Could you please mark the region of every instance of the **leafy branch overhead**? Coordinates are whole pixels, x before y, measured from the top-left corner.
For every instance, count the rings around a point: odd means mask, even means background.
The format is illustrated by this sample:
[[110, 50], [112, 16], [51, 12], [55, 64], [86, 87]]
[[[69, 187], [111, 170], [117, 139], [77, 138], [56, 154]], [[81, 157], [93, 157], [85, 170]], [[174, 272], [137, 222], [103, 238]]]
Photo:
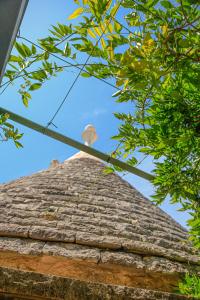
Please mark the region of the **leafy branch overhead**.
[[15, 129], [13, 125], [8, 122], [9, 115], [5, 114], [0, 114], [0, 142], [4, 142], [10, 140], [14, 141], [15, 144], [17, 148], [21, 148], [22, 146], [22, 145], [19, 141], [23, 135], [24, 134], [19, 133], [18, 129]]
[[160, 1], [156, 0], [142, 1], [138, 0], [108, 1], [86, 0], [80, 1], [76, 0], [77, 8], [70, 15], [67, 22], [73, 22], [75, 18], [79, 19], [79, 24], [59, 24], [52, 26], [47, 37], [39, 40], [36, 46], [21, 42], [24, 38], [20, 36], [15, 46], [17, 54], [10, 57], [10, 66], [5, 75], [10, 83], [19, 78], [21, 85], [19, 90], [24, 104], [28, 105], [32, 92], [40, 88], [52, 77], [69, 67], [81, 69], [77, 61], [80, 57], [92, 56], [82, 72], [83, 77], [94, 77], [106, 81], [110, 79], [114, 80], [117, 91], [113, 95], [117, 102], [131, 102], [134, 108], [130, 114], [114, 113], [120, 122], [119, 130], [114, 139], [118, 140], [120, 147], [112, 154], [126, 160], [131, 165], [137, 164], [136, 151], [151, 156], [154, 161], [156, 178], [153, 183], [157, 189], [153, 199], [160, 204], [169, 194], [172, 203], [177, 202], [181, 203], [182, 209], [191, 211], [191, 219], [188, 223], [191, 227], [191, 238], [196, 246], [200, 248], [200, 129], [199, 62], [200, 28], [199, 24], [200, 14], [198, 1], [192, 0]]
[[[124, 16], [124, 20], [119, 22], [117, 16], [112, 14], [113, 10], [113, 1], [106, 2], [92, 1], [75, 1], [82, 9], [76, 10], [72, 15], [77, 17], [81, 15], [84, 21], [80, 27], [76, 26], [76, 30], [79, 34], [80, 43], [74, 46], [80, 51], [89, 53], [95, 41], [102, 32], [102, 28], [107, 20], [111, 21], [100, 44], [96, 48], [93, 57], [104, 59], [107, 65], [97, 64], [85, 68], [91, 74], [101, 78], [114, 78], [119, 91], [113, 94], [117, 102], [132, 102], [134, 113], [128, 114], [114, 114], [121, 122], [118, 133], [114, 138], [119, 141], [120, 147], [113, 154], [122, 157], [127, 157], [127, 162], [131, 164], [137, 164], [135, 156], [137, 150], [147, 155], [151, 155], [154, 160], [156, 178], [153, 182], [157, 189], [154, 199], [157, 203], [161, 203], [167, 195], [171, 196], [172, 203], [179, 201], [182, 205], [182, 210], [192, 210], [190, 222], [191, 228], [191, 238], [198, 247], [200, 247], [200, 126], [199, 67], [200, 58], [199, 53], [200, 31], [199, 20], [200, 16], [198, 3], [194, 1], [134, 1], [124, 0], [121, 4], [121, 12]], [[82, 27], [87, 27], [83, 33]]]

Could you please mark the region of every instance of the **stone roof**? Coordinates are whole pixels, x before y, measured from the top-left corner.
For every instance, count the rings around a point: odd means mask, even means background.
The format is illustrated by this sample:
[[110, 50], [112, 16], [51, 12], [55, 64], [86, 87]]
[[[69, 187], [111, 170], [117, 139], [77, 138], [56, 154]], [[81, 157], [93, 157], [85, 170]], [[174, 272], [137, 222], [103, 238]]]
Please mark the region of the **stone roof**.
[[[154, 205], [128, 183], [116, 174], [104, 174], [105, 165], [100, 161], [86, 154], [80, 153], [60, 164], [55, 163], [48, 169], [0, 186], [0, 272], [4, 272], [4, 276], [13, 270], [27, 274], [40, 274], [40, 276], [55, 276], [74, 279], [89, 283], [113, 285], [123, 287], [141, 289], [141, 294], [148, 291], [172, 292], [180, 276], [184, 273], [191, 270], [199, 272], [200, 259], [187, 240], [188, 236], [185, 229], [159, 208]], [[9, 288], [5, 288], [0, 278], [0, 293], [2, 289], [9, 293]], [[155, 296], [151, 298], [130, 298], [115, 298], [119, 299], [161, 299]], [[179, 299], [165, 294], [166, 298], [162, 299]], [[11, 290], [13, 294], [13, 285]]]

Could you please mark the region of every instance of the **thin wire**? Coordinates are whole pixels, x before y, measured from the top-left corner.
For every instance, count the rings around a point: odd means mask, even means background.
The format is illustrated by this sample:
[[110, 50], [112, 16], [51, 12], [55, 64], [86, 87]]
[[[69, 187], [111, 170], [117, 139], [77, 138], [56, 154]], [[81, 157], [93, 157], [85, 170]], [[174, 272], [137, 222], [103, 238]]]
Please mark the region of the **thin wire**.
[[[92, 55], [96, 47], [103, 36], [106, 30], [106, 26], [108, 26], [110, 24], [111, 20], [111, 17], [110, 19], [106, 25], [100, 36], [98, 40], [96, 42], [87, 58], [83, 66], [81, 67], [79, 72], [71, 85], [62, 101], [53, 116], [50, 120], [47, 125], [47, 127], [54, 123], [53, 122], [55, 118], [64, 104], [68, 97], [70, 93], [80, 76], [85, 67]], [[118, 6], [115, 13], [117, 12], [120, 6], [122, 1], [121, 1]]]
[[140, 165], [149, 155], [149, 154], [145, 155], [135, 166], [136, 167]]
[[[17, 78], [18, 78], [18, 77], [22, 71], [26, 69], [28, 67], [23, 68], [25, 69], [20, 70], [14, 78], [13, 80], [10, 80], [3, 90], [3, 92], [2, 90], [0, 94], [1, 96], [10, 85], [12, 82], [13, 81]], [[18, 33], [19, 37], [21, 32], [20, 29], [20, 28], [19, 28]], [[0, 88], [6, 84], [6, 83], [2, 85], [1, 84]], [[35, 61], [34, 59], [33, 62]]]
[[[30, 65], [26, 67], [19, 71], [16, 75], [13, 80], [10, 80], [5, 83], [2, 85], [0, 87], [1, 88], [5, 85], [7, 86], [1, 91], [0, 95], [2, 95], [12, 82], [16, 79], [25, 75], [19, 76], [24, 70], [26, 70], [29, 66], [30, 68]], [[73, 33], [67, 36], [61, 41], [54, 45], [56, 46], [60, 45], [62, 43], [67, 40], [73, 35], [76, 33]], [[31, 64], [35, 62], [36, 60], [37, 62], [37, 58], [31, 62]], [[18, 36], [16, 37], [20, 37], [20, 30], [18, 32]], [[45, 54], [47, 51], [48, 50], [45, 50]]]
[[[25, 76], [36, 73], [43, 71], [45, 71], [57, 69], [68, 68], [73, 67], [69, 65], [60, 65], [62, 66], [52, 67], [51, 67], [47, 69], [43, 68], [33, 71], [28, 72], [24, 75], [23, 73], [21, 76], [19, 72], [14, 78], [14, 79], [6, 81], [5, 83], [0, 86], [0, 88], [1, 88], [7, 84], [10, 83], [12, 83], [14, 80], [19, 78]], [[91, 66], [94, 65], [102, 65], [99, 63], [94, 63], [90, 64]], [[75, 67], [84, 65], [82, 64], [76, 64], [72, 66], [74, 66]], [[103, 64], [101, 64], [105, 66], [107, 65]], [[1, 96], [1, 92], [0, 94]]]
[[[12, 81], [8, 82], [8, 83], [4, 89], [2, 90], [4, 91], [1, 91], [0, 95], [2, 95], [12, 82], [17, 78], [18, 78], [19, 75], [25, 70], [29, 67], [30, 67], [30, 65], [26, 67], [21, 70], [17, 73]], [[31, 63], [31, 64], [35, 62], [35, 60], [36, 62], [38, 58], [35, 58]], [[0, 88], [2, 87], [1, 85]]]
[[[84, 70], [86, 73], [94, 77], [108, 85], [120, 91], [121, 89], [112, 84], [105, 80], [96, 76], [97, 75], [92, 74], [86, 70]], [[47, 50], [46, 49], [45, 52], [62, 61], [65, 62], [75, 68], [80, 69], [77, 65], [74, 65], [58, 56], [54, 54]], [[135, 33], [134, 33], [127, 27], [120, 22], [114, 17], [110, 15], [107, 15], [115, 21], [125, 29], [131, 34], [135, 35], [139, 37], [140, 36]], [[19, 34], [17, 37], [26, 41], [30, 43], [38, 48], [42, 50], [44, 50], [44, 49], [37, 44], [24, 37], [20, 36], [20, 32], [19, 30]], [[0, 95], [2, 95], [8, 87], [13, 81], [9, 81], [0, 86], [1, 89], [6, 83], [8, 85], [1, 91]], [[71, 34], [58, 43], [57, 42], [56, 46], [62, 43], [72, 36], [75, 33], [73, 33]], [[14, 78], [14, 80], [20, 76], [18, 76], [25, 68], [23, 70], [19, 72], [16, 78]], [[121, 6], [121, 3], [120, 4]]]
[[[77, 69], [81, 70], [81, 67], [78, 66], [73, 64], [66, 60], [47, 50], [46, 51], [47, 53], [61, 61], [66, 63], [73, 67], [77, 68]], [[92, 76], [108, 85], [120, 91], [122, 90], [111, 83], [93, 74], [86, 70], [84, 70], [84, 72], [90, 75], [91, 76]], [[45, 50], [42, 47], [28, 39], [24, 37], [20, 36], [17, 37], [21, 39], [22, 39], [28, 42], [33, 45], [42, 50]]]
[[[11, 83], [13, 81], [8, 81], [10, 82], [6, 82], [5, 84], [8, 83], [5, 88], [1, 91], [0, 95], [2, 95]], [[3, 86], [4, 86], [3, 84], [0, 88]]]
[[[15, 79], [19, 77], [18, 75], [24, 70], [26, 69], [30, 66], [28, 66], [23, 69], [23, 70], [19, 71], [17, 75], [14, 79], [7, 82], [0, 86], [1, 89], [5, 84], [7, 84], [5, 88], [1, 91], [0, 95], [2, 95], [9, 86]], [[105, 80], [96, 76], [97, 75], [92, 74], [86, 70], [84, 70], [85, 72], [103, 82], [120, 91], [121, 89], [112, 84]], [[60, 60], [67, 63], [73, 67], [75, 67], [79, 69], [80, 71], [80, 68], [63, 59], [47, 50], [45, 50], [45, 53], [47, 53]], [[24, 40], [30, 43], [38, 48], [42, 50], [44, 50], [42, 47], [26, 38], [21, 36], [20, 34], [20, 30], [19, 30], [17, 38], [23, 39]], [[132, 32], [125, 26], [117, 20], [117, 19], [110, 15], [107, 15], [119, 24], [130, 33], [133, 34], [135, 34]], [[73, 35], [76, 33], [72, 33], [64, 38], [62, 41], [58, 42], [55, 46], [57, 46], [59, 45], [68, 39]], [[118, 9], [121, 4], [121, 1], [117, 9], [118, 11]], [[31, 62], [33, 63], [35, 60]], [[109, 25], [110, 21], [108, 24]], [[105, 29], [104, 32], [105, 34]], [[37, 58], [36, 59], [37, 61]]]

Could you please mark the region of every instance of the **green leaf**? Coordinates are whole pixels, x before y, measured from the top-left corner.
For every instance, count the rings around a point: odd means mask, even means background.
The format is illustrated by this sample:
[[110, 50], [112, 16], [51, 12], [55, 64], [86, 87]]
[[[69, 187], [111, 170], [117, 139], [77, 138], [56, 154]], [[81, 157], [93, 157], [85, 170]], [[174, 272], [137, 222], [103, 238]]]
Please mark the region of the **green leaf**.
[[31, 50], [32, 50], [32, 54], [36, 54], [36, 48], [33, 44]]
[[27, 57], [30, 57], [32, 55], [32, 51], [27, 45], [23, 44], [22, 43], [22, 47], [24, 51], [25, 52]]
[[23, 104], [26, 106], [24, 107], [28, 107], [29, 101], [29, 99], [23, 95], [22, 98]]
[[23, 44], [23, 43], [21, 44], [17, 42], [15, 43], [15, 47], [21, 56], [25, 58], [28, 57], [30, 57], [32, 54], [32, 52], [27, 45]]
[[68, 18], [68, 20], [72, 20], [72, 19], [76, 18], [82, 14], [84, 10], [81, 6], [80, 8], [77, 8]]
[[114, 168], [110, 166], [106, 166], [106, 167], [103, 172], [106, 174], [109, 174], [114, 172]]
[[31, 100], [31, 95], [27, 92], [26, 91], [22, 91], [22, 99], [23, 103], [27, 108], [28, 106], [30, 98]]
[[165, 0], [160, 2], [163, 7], [167, 9], [173, 8], [173, 6], [170, 1]]
[[15, 144], [17, 148], [22, 148], [23, 146], [20, 142], [16, 141], [14, 141]]
[[33, 91], [38, 89], [43, 85], [40, 83], [34, 83], [36, 84], [32, 84], [29, 89], [31, 91]]
[[65, 56], [69, 57], [71, 54], [71, 49], [68, 43], [65, 45], [64, 54]]
[[27, 56], [25, 50], [23, 46], [17, 42], [15, 43], [15, 47], [21, 56], [25, 58]]
[[40, 69], [42, 70], [39, 70], [35, 72], [31, 73], [31, 78], [35, 79], [42, 82], [46, 79], [47, 79], [47, 75], [44, 70]]
[[91, 77], [91, 75], [87, 73], [83, 72], [82, 74], [81, 72], [81, 76], [87, 78]]
[[19, 56], [17, 56], [11, 55], [9, 61], [12, 62], [21, 62], [24, 60]]

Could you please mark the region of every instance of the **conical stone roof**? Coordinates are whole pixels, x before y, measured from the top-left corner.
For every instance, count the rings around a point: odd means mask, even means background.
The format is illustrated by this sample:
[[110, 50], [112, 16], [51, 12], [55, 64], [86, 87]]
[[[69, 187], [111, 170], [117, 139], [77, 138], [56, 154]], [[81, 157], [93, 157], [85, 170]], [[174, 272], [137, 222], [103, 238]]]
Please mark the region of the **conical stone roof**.
[[[105, 165], [100, 161], [84, 153], [80, 153], [60, 164], [55, 163], [48, 169], [0, 186], [0, 292], [19, 294], [44, 297], [48, 299], [180, 299], [187, 299], [172, 293], [181, 275], [188, 271], [198, 272], [200, 263], [199, 258], [187, 240], [187, 233], [185, 229], [159, 208], [154, 205], [128, 183], [116, 174], [104, 174]], [[53, 284], [62, 279], [62, 286], [71, 286], [73, 281], [77, 283], [76, 292], [81, 285], [85, 287], [81, 297], [74, 294], [67, 289], [56, 289]], [[97, 297], [98, 284], [101, 291], [107, 287], [112, 290], [111, 295], [107, 298], [105, 296]], [[13, 277], [21, 276], [22, 284], [13, 284]]]

